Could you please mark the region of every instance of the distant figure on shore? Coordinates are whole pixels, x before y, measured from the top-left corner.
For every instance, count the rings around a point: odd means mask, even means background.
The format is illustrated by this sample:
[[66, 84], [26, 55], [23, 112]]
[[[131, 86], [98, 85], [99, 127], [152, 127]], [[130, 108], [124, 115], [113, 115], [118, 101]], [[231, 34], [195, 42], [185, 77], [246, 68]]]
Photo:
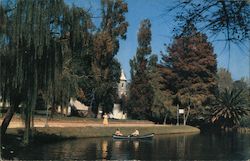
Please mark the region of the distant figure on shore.
[[106, 125], [104, 126], [108, 125], [108, 115], [105, 113], [104, 112], [103, 119], [103, 125]]
[[133, 136], [138, 136], [139, 135], [139, 131], [137, 129], [130, 135]]
[[119, 136], [123, 136], [123, 135], [119, 129], [116, 129], [115, 135]]

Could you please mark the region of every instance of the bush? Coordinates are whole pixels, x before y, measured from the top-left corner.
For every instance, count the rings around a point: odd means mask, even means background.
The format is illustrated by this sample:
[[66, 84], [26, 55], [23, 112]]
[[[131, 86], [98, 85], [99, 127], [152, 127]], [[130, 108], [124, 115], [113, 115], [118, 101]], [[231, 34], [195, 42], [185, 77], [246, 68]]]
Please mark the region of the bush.
[[250, 128], [250, 116], [246, 116], [242, 118], [240, 122], [240, 126], [242, 127], [246, 127]]

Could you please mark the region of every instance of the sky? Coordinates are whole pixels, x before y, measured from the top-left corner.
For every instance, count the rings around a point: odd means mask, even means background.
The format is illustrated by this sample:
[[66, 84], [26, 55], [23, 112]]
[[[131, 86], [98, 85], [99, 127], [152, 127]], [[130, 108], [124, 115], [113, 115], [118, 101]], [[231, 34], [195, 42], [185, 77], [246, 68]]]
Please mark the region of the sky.
[[[132, 59], [136, 52], [137, 46], [137, 35], [141, 21], [147, 18], [151, 20], [152, 25], [151, 29], [152, 33], [152, 39], [151, 43], [152, 49], [152, 54], [157, 54], [159, 61], [161, 58], [160, 51], [165, 51], [164, 43], [168, 45], [172, 42], [173, 30], [177, 23], [174, 19], [176, 13], [167, 13], [166, 10], [173, 4], [174, 0], [125, 0], [128, 4], [128, 13], [126, 13], [126, 18], [129, 24], [127, 32], [127, 40], [120, 40], [120, 48], [117, 57], [121, 64], [121, 66], [124, 71], [127, 78], [130, 79], [130, 69], [129, 60]], [[218, 68], [222, 67], [227, 69], [229, 61], [229, 70], [231, 73], [234, 80], [237, 80], [243, 77], [250, 77], [250, 44], [248, 47], [239, 49], [239, 47], [232, 45], [230, 52], [230, 62], [229, 59], [229, 52], [225, 48], [225, 42], [216, 42], [209, 40], [213, 44], [214, 48], [214, 52], [216, 53], [217, 57]], [[70, 4], [74, 3], [75, 5], [89, 9], [90, 8], [92, 13], [97, 17], [100, 12], [100, 0], [66, 0], [66, 3]], [[100, 20], [94, 20], [98, 26]]]

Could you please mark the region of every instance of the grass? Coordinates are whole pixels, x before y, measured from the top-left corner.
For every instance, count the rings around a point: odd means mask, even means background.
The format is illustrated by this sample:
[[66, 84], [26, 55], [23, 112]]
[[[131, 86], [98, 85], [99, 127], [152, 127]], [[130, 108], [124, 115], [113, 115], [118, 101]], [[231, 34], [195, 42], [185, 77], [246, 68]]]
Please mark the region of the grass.
[[[52, 120], [59, 123], [68, 122], [72, 124], [72, 127], [38, 127], [34, 128], [34, 141], [43, 142], [47, 142], [63, 140], [67, 139], [80, 138], [84, 138], [107, 137], [111, 137], [118, 127], [124, 135], [129, 135], [136, 129], [140, 130], [140, 134], [155, 133], [156, 135], [171, 134], [195, 133], [199, 133], [200, 131], [199, 129], [194, 127], [188, 126], [183, 126], [161, 125], [156, 125], [152, 122], [144, 120], [117, 120], [109, 119], [110, 126], [103, 126], [102, 123], [103, 119], [90, 118], [68, 117], [55, 117], [49, 120], [53, 121]], [[10, 136], [14, 136], [22, 138], [23, 134], [23, 128], [8, 128], [6, 133]], [[91, 126], [79, 127], [74, 127], [74, 123], [80, 123], [87, 123]], [[39, 121], [44, 121], [44, 116], [40, 116], [34, 118]], [[92, 127], [92, 123], [100, 123], [93, 126]], [[19, 117], [16, 117], [19, 121]]]
[[[104, 137], [111, 137], [117, 128], [118, 127], [95, 127], [89, 126], [87, 127], [69, 127], [65, 128], [53, 127], [49, 127], [35, 128], [35, 137], [40, 138], [36, 136], [47, 136], [48, 138], [52, 137], [53, 138], [57, 137], [62, 138], [83, 138]], [[140, 134], [153, 133], [157, 135], [169, 134], [190, 133], [199, 133], [200, 131], [199, 129], [194, 127], [188, 126], [158, 126], [142, 127], [138, 127], [132, 126], [134, 127], [119, 127], [120, 131], [125, 135], [129, 135], [130, 134], [136, 129], [140, 130]], [[20, 134], [21, 129], [15, 128], [17, 129], [8, 129], [7, 133], [15, 135]]]
[[[56, 114], [52, 117], [48, 116], [48, 120], [57, 121], [80, 121], [91, 122], [102, 123], [103, 119], [101, 117], [100, 119], [96, 118], [83, 117], [73, 116], [64, 116], [60, 114]], [[138, 123], [149, 123], [153, 124], [153, 122], [146, 120], [139, 120], [127, 119], [123, 120], [115, 119], [110, 119], [107, 121], [111, 122], [124, 123], [122, 122], [127, 123], [133, 122], [134, 124], [135, 122]], [[39, 120], [44, 119], [42, 120], [46, 119], [46, 115], [40, 115], [36, 114], [35, 116], [35, 120]], [[15, 114], [14, 118], [21, 118], [21, 115], [19, 114]]]

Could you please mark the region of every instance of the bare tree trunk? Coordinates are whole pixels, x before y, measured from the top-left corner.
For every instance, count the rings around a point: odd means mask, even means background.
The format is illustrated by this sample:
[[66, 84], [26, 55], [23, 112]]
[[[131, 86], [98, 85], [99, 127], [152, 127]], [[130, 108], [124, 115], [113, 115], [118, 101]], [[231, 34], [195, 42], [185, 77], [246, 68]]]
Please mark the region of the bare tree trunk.
[[189, 116], [190, 110], [190, 106], [188, 106], [188, 110], [186, 116], [184, 112], [183, 116], [184, 114], [184, 125], [186, 125], [187, 120]]
[[1, 125], [1, 139], [5, 136], [6, 132], [7, 129], [11, 120], [18, 108], [19, 104], [20, 104], [22, 99], [22, 95], [19, 93], [17, 89], [13, 89], [10, 97], [10, 106], [5, 115]]
[[4, 117], [4, 119], [1, 126], [1, 137], [4, 137], [7, 129], [12, 118], [17, 109], [18, 105], [16, 104], [17, 105], [10, 106], [7, 112]]
[[[30, 131], [31, 116], [31, 109], [30, 107], [26, 107], [25, 116], [25, 129], [24, 133], [23, 142], [24, 144], [28, 144], [30, 139], [30, 133], [31, 129]], [[27, 104], [27, 106], [31, 106], [31, 104]]]
[[164, 119], [164, 126], [166, 123], [166, 121], [168, 113], [166, 113]]
[[54, 91], [56, 90], [53, 90], [53, 97], [52, 101], [51, 110], [50, 118], [53, 118], [55, 113], [56, 113], [56, 105], [55, 92]]

